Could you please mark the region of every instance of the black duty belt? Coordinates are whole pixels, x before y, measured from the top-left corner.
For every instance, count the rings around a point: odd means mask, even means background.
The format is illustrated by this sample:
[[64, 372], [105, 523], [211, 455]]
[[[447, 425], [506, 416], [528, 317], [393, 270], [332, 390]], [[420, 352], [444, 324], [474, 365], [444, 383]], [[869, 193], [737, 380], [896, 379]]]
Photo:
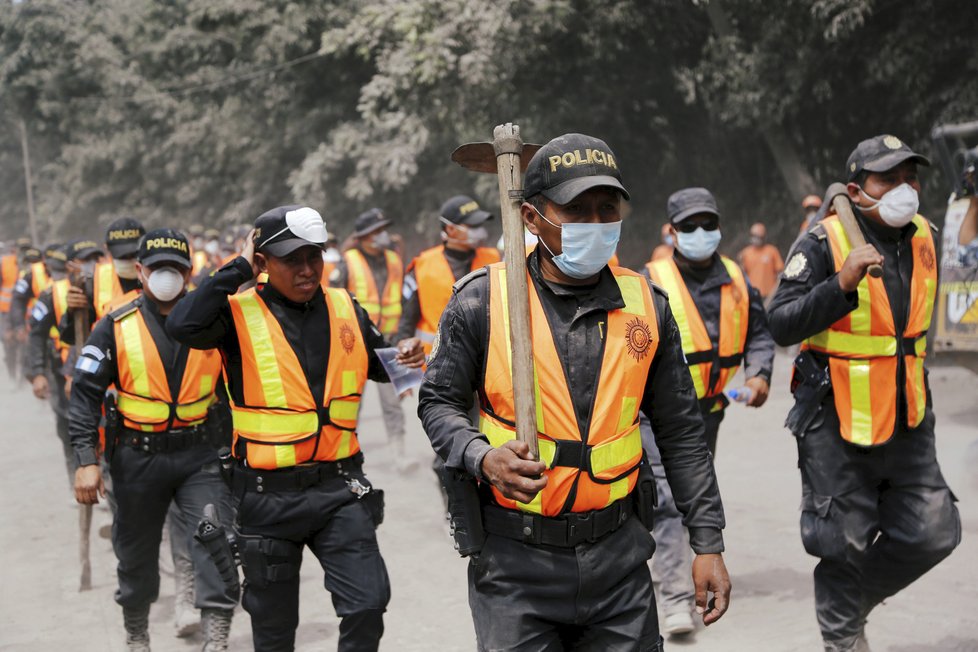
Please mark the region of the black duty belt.
[[559, 547], [572, 547], [585, 542], [594, 542], [620, 528], [633, 512], [633, 498], [629, 495], [603, 509], [584, 513], [571, 513], [556, 517], [549, 517], [521, 512], [492, 505], [485, 506], [483, 511], [485, 531], [534, 545], [547, 545]]
[[133, 430], [127, 428], [123, 429], [118, 441], [132, 449], [150, 453], [169, 453], [187, 450], [205, 443], [209, 443], [209, 432], [205, 426], [201, 425], [190, 428], [150, 433]]
[[362, 468], [363, 455], [359, 452], [352, 456], [338, 461], [317, 463], [284, 469], [270, 470], [249, 468], [239, 464], [233, 465], [231, 485], [235, 494], [245, 491], [260, 493], [290, 491], [300, 491], [320, 484], [328, 480], [360, 472]]

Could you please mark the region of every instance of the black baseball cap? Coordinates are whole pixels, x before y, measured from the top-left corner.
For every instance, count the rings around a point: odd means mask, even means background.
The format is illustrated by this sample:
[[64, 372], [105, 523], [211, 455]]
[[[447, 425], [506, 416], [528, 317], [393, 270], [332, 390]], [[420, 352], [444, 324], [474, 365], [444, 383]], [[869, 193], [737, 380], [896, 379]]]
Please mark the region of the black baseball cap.
[[111, 255], [115, 258], [122, 258], [134, 255], [139, 250], [140, 240], [146, 233], [145, 229], [140, 222], [130, 217], [123, 217], [113, 221], [108, 227], [106, 233], [106, 245]]
[[896, 136], [883, 134], [860, 142], [849, 156], [846, 165], [846, 171], [847, 181], [853, 181], [862, 171], [875, 172], [884, 172], [893, 168], [907, 160], [913, 160], [922, 165], [929, 166], [931, 162], [927, 158], [915, 152]]
[[191, 269], [192, 265], [190, 253], [190, 247], [187, 237], [179, 231], [168, 228], [163, 228], [147, 232], [139, 243], [137, 259], [142, 265], [150, 267], [163, 262], [173, 262], [187, 269]]
[[540, 194], [559, 205], [565, 205], [582, 193], [594, 187], [608, 187], [618, 190], [627, 201], [630, 197], [623, 185], [616, 158], [605, 141], [586, 135], [573, 133], [560, 136], [550, 141], [536, 152], [527, 166], [524, 178], [524, 196], [528, 198]]
[[299, 205], [289, 205], [274, 208], [259, 216], [255, 222], [254, 240], [256, 251], [276, 257], [283, 257], [301, 247], [311, 245], [322, 248], [329, 237], [322, 216], [314, 209]]
[[362, 237], [387, 226], [391, 223], [379, 208], [373, 208], [362, 213], [356, 218], [354, 226], [354, 236], [358, 237]]
[[45, 265], [52, 271], [65, 271], [65, 264], [67, 261], [67, 256], [64, 245], [60, 243], [51, 243], [45, 246], [43, 253]]
[[675, 224], [690, 216], [702, 213], [708, 213], [720, 217], [715, 198], [707, 189], [700, 187], [690, 187], [672, 193], [667, 200], [667, 215], [671, 223]]
[[491, 213], [482, 209], [476, 200], [466, 195], [457, 195], [450, 198], [443, 203], [439, 211], [440, 217], [455, 225], [477, 226], [493, 218]]
[[17, 248], [21, 250], [25, 250], [33, 246], [33, 243], [30, 237], [23, 236], [16, 239], [15, 243]]
[[65, 249], [68, 261], [84, 259], [94, 255], [104, 256], [104, 252], [98, 243], [89, 239], [76, 239], [71, 241], [66, 245]]
[[42, 254], [41, 250], [33, 246], [29, 246], [23, 250], [22, 254], [24, 258], [27, 262], [39, 262], [42, 258]]

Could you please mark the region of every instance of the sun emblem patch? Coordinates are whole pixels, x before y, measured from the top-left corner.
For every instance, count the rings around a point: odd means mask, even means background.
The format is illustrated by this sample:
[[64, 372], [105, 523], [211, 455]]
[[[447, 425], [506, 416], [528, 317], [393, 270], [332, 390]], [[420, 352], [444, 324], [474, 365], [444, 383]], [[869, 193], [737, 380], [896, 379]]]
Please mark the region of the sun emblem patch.
[[785, 267], [783, 274], [785, 279], [793, 279], [798, 277], [807, 267], [807, 259], [803, 252], [799, 252], [793, 255]]
[[347, 324], [343, 324], [340, 331], [340, 341], [346, 354], [352, 353], [355, 343], [355, 336], [351, 327]]
[[928, 247], [922, 247], [919, 252], [919, 254], [922, 266], [928, 271], [933, 271], [935, 267], [935, 259], [933, 250]]
[[652, 342], [652, 338], [650, 330], [647, 324], [637, 317], [626, 323], [626, 343], [629, 354], [637, 361], [641, 361], [647, 354]]
[[902, 148], [902, 143], [899, 138], [891, 135], [887, 135], [883, 140], [883, 144], [890, 149], [894, 150]]

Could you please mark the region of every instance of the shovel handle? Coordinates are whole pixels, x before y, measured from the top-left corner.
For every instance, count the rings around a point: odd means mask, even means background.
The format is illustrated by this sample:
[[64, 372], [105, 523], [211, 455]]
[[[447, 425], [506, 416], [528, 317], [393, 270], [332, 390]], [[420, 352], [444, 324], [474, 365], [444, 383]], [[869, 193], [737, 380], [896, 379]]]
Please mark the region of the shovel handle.
[[[832, 206], [838, 216], [852, 247], [857, 248], [867, 244], [852, 211], [846, 186], [837, 182], [829, 186], [828, 193], [831, 197]], [[867, 271], [868, 275], [874, 278], [881, 278], [883, 273], [882, 266], [878, 264], [871, 264]]]

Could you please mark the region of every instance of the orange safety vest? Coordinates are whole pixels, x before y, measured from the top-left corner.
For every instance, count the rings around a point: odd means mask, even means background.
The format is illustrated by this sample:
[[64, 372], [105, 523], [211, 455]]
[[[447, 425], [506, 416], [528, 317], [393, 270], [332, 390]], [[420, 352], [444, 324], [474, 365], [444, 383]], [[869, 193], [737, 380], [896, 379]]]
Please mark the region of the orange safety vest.
[[93, 303], [96, 315], [96, 321], [112, 310], [108, 306], [115, 298], [124, 294], [120, 281], [111, 262], [97, 264], [94, 271], [93, 286]]
[[208, 410], [217, 400], [215, 390], [221, 371], [221, 357], [217, 350], [189, 349], [182, 375], [178, 395], [174, 400], [156, 343], [140, 309], [142, 301], [134, 301], [126, 308], [121, 308], [112, 314], [117, 355], [118, 389], [117, 407], [127, 428], [145, 432], [159, 432], [198, 425], [206, 420]]
[[43, 262], [37, 262], [31, 264], [30, 268], [32, 277], [32, 287], [33, 299], [39, 297], [42, 292], [50, 286], [52, 282], [47, 272], [47, 270]]
[[[657, 319], [650, 286], [642, 276], [621, 267], [612, 269], [626, 306], [608, 313], [604, 349], [589, 425], [580, 432], [571, 396], [547, 318], [533, 282], [529, 280], [530, 315], [538, 438], [541, 461], [546, 463], [547, 486], [528, 504], [506, 498], [493, 487], [496, 502], [504, 507], [551, 517], [568, 511], [583, 512], [602, 509], [633, 491], [643, 453], [639, 424], [639, 408], [659, 339]], [[505, 268], [501, 263], [489, 266], [490, 292], [490, 316], [488, 352], [482, 383], [479, 429], [493, 447], [499, 447], [516, 436]]]
[[[430, 354], [432, 345], [441, 315], [450, 300], [455, 279], [444, 252], [446, 248], [442, 245], [425, 250], [414, 259], [409, 268], [414, 270], [421, 313], [420, 320], [416, 327], [416, 336], [421, 339], [426, 355]], [[473, 271], [500, 261], [500, 254], [495, 248], [477, 248], [469, 270]]]
[[239, 455], [242, 441], [247, 465], [254, 468], [269, 469], [288, 467], [312, 461], [333, 461], [348, 458], [360, 450], [356, 434], [357, 418], [362, 390], [367, 378], [368, 356], [352, 299], [345, 289], [328, 288], [324, 294], [329, 316], [329, 346], [324, 395], [321, 401], [315, 399], [303, 369], [277, 319], [255, 289], [228, 297], [241, 351], [243, 404], [231, 402], [234, 436], [234, 452]]
[[[930, 222], [917, 214], [913, 220], [916, 230], [911, 240], [913, 263], [907, 323], [902, 334], [897, 336], [894, 320], [883, 279], [865, 276], [857, 287], [858, 307], [826, 329], [802, 342], [802, 348], [815, 350], [828, 356], [835, 405], [839, 418], [842, 437], [848, 442], [862, 446], [874, 446], [888, 442], [896, 430], [898, 355], [904, 358], [907, 426], [914, 429], [922, 422], [926, 407], [926, 386], [923, 365], [926, 354], [926, 334], [931, 322], [937, 286], [936, 254]], [[838, 217], [834, 215], [821, 220], [830, 244], [836, 272], [840, 271], [852, 247]]]
[[0, 258], [0, 314], [4, 314], [9, 313], [12, 299], [14, 286], [19, 279], [19, 269], [17, 256], [14, 254], [8, 254]]
[[[714, 347], [701, 316], [673, 258], [664, 258], [647, 263], [646, 267], [652, 280], [666, 291], [670, 298], [670, 305], [681, 336], [682, 346], [689, 367], [698, 400], [717, 397], [732, 380], [741, 363], [747, 335], [750, 303], [748, 288], [741, 268], [731, 259], [721, 255], [721, 261], [733, 282], [721, 286], [721, 294], [718, 345]], [[720, 365], [720, 371], [716, 382], [711, 385], [710, 380], [714, 362]], [[723, 407], [718, 403], [713, 406], [714, 411]]]
[[348, 271], [347, 289], [355, 296], [360, 304], [367, 312], [371, 320], [385, 336], [396, 332], [401, 313], [401, 302], [403, 275], [403, 267], [400, 257], [393, 251], [385, 250], [387, 273], [387, 280], [382, 293], [378, 292], [375, 280], [364, 254], [357, 249], [350, 249], [344, 253]]
[[59, 353], [62, 363], [66, 363], [71, 347], [63, 343], [60, 338], [60, 332], [58, 328], [62, 318], [67, 311], [67, 297], [70, 286], [70, 281], [67, 278], [52, 282], [52, 301], [55, 324], [49, 329], [49, 336], [52, 340], [56, 349]]

